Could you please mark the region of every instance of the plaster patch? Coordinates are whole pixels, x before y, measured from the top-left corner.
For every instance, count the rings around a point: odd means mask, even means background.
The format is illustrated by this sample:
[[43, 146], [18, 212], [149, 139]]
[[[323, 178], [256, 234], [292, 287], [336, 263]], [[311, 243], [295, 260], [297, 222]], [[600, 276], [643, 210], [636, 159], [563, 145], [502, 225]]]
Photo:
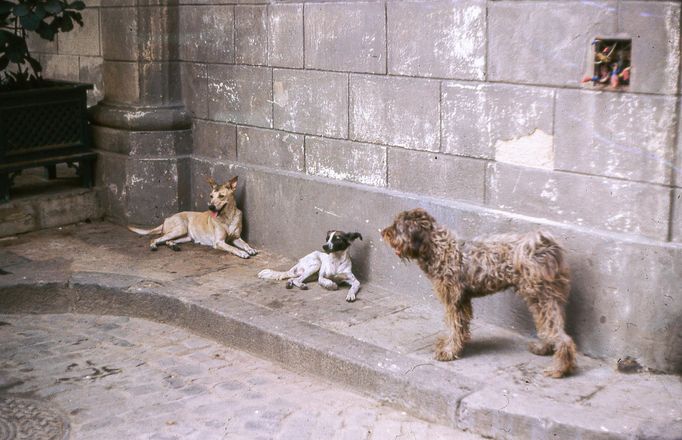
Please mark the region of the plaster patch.
[[553, 136], [537, 128], [529, 135], [510, 140], [498, 140], [495, 144], [495, 161], [529, 167], [545, 169], [554, 169], [554, 161]]

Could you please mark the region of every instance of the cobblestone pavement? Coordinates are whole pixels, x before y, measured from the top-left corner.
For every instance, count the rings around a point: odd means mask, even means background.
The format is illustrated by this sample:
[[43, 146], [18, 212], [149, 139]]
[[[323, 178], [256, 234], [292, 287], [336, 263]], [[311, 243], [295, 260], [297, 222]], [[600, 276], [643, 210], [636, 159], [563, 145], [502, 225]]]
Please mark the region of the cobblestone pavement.
[[[65, 314], [61, 315], [0, 315], [0, 403], [13, 399], [36, 399], [49, 410], [60, 412], [68, 420], [71, 439], [272, 439], [476, 439], [480, 437], [422, 421], [326, 382], [287, 371], [279, 365], [223, 346], [174, 327], [132, 318]], [[0, 424], [11, 425], [12, 421], [0, 420]]]

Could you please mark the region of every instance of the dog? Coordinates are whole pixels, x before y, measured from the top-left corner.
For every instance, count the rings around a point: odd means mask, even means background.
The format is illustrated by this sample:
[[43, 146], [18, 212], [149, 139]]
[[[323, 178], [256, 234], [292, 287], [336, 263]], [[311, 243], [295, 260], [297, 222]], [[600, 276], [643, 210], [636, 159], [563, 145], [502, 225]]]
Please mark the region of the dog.
[[218, 184], [213, 178], [209, 178], [208, 182], [211, 188], [209, 210], [202, 212], [187, 211], [178, 213], [165, 219], [162, 225], [148, 230], [129, 226], [128, 229], [141, 235], [158, 234], [164, 235], [151, 241], [150, 250], [156, 251], [159, 245], [165, 244], [175, 251], [181, 250], [178, 244], [193, 241], [197, 243], [225, 251], [242, 258], [246, 259], [257, 254], [257, 251], [241, 239], [242, 225], [242, 212], [237, 208], [234, 194], [237, 187], [238, 177], [234, 176], [228, 183]]
[[392, 224], [381, 231], [382, 237], [403, 261], [414, 260], [431, 281], [437, 297], [445, 307], [445, 318], [450, 334], [437, 340], [435, 359], [442, 361], [454, 360], [460, 356], [465, 344], [470, 338], [469, 323], [473, 316], [472, 299], [493, 294], [511, 287], [526, 301], [534, 320], [540, 342], [530, 343], [529, 350], [538, 355], [548, 355], [554, 353], [554, 366], [544, 371], [546, 375], [555, 378], [565, 377], [576, 369], [576, 348], [572, 338], [564, 332], [564, 310], [570, 290], [569, 270], [561, 246], [546, 232], [541, 231], [525, 234], [502, 234], [466, 242], [460, 241], [423, 209], [415, 209], [399, 213]]
[[349, 253], [349, 248], [352, 242], [358, 238], [362, 241], [362, 236], [359, 232], [346, 233], [342, 231], [332, 230], [327, 233], [326, 241], [322, 248], [324, 252], [314, 251], [300, 259], [292, 268], [285, 272], [280, 272], [269, 269], [262, 270], [257, 276], [262, 279], [279, 280], [289, 279], [285, 288], [290, 289], [295, 286], [303, 290], [309, 289], [304, 282], [318, 272], [318, 283], [327, 290], [338, 290], [338, 283], [347, 283], [351, 286], [345, 300], [351, 302], [355, 301], [357, 293], [360, 288], [360, 283], [352, 272], [352, 264]]

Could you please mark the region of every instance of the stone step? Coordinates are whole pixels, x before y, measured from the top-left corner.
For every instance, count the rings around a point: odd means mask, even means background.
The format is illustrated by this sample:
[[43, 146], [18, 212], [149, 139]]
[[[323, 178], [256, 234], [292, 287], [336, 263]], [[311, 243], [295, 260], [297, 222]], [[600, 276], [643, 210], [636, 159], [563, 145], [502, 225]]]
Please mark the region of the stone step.
[[[416, 296], [414, 304], [403, 304], [390, 293], [369, 285], [364, 286], [356, 303], [345, 303], [345, 292], [326, 292], [313, 285], [308, 292], [285, 290], [282, 285], [256, 279], [255, 274], [264, 267], [280, 267], [288, 263], [283, 257], [264, 253], [252, 260], [240, 260], [204, 247], [186, 246], [180, 254], [164, 249], [152, 254], [146, 250], [146, 241], [131, 237], [121, 228], [101, 223], [30, 234], [0, 246], [0, 266], [7, 274], [0, 277], [0, 306], [4, 312], [39, 313], [65, 312], [133, 316], [178, 326], [236, 348], [280, 363], [293, 371], [324, 377], [422, 418], [497, 439], [641, 439], [679, 439], [682, 428], [682, 384], [678, 376], [646, 373], [626, 375], [599, 361], [580, 356], [578, 374], [562, 380], [545, 378], [541, 373], [551, 359], [534, 356], [525, 349], [527, 338], [476, 320], [472, 341], [461, 359], [443, 364], [433, 360], [432, 343], [441, 327], [442, 312], [427, 299]], [[62, 255], [74, 255], [66, 261]]]

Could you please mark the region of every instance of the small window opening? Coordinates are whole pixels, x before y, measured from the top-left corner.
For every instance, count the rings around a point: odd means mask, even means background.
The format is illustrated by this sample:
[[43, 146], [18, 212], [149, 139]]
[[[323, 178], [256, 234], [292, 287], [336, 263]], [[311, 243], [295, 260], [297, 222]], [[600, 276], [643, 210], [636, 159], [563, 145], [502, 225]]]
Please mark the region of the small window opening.
[[590, 82], [595, 86], [602, 87], [609, 87], [615, 89], [625, 87], [630, 84], [631, 76], [631, 60], [632, 40], [621, 38], [595, 38], [592, 43], [592, 59], [593, 65], [592, 72], [592, 76], [586, 75], [581, 82], [585, 83]]

